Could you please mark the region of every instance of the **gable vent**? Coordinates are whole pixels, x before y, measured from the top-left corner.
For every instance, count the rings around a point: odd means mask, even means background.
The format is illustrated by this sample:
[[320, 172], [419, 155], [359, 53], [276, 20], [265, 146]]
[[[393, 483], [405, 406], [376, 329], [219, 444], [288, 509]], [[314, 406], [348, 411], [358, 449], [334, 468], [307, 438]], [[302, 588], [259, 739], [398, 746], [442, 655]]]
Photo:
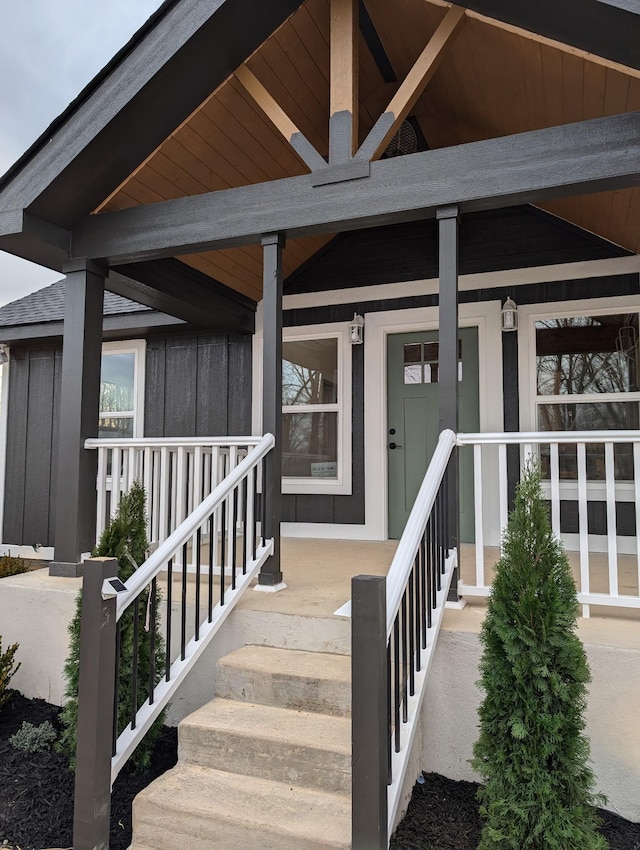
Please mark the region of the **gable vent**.
[[418, 141], [416, 133], [411, 123], [406, 119], [401, 125], [399, 130], [393, 138], [385, 150], [383, 157], [388, 158], [416, 153], [418, 147]]

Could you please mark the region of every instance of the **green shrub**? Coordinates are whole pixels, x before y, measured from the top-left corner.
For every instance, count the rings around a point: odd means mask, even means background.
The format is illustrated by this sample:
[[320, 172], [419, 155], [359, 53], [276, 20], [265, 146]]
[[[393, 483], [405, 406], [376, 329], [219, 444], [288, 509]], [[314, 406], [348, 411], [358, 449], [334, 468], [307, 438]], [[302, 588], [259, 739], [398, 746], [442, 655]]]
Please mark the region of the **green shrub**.
[[20, 667], [20, 662], [16, 666], [14, 658], [18, 648], [18, 644], [16, 643], [8, 647], [3, 654], [2, 647], [2, 638], [0, 635], [0, 707], [10, 698], [10, 692], [8, 687], [10, 680]]
[[[135, 482], [127, 493], [122, 496], [116, 513], [104, 531], [96, 548], [92, 554], [96, 557], [115, 557], [118, 561], [118, 577], [125, 582], [146, 558], [148, 548], [145, 513], [146, 495], [141, 483]], [[78, 701], [81, 607], [81, 591], [77, 599], [75, 614], [69, 626], [70, 648], [64, 671], [66, 680], [65, 703], [61, 717], [63, 728], [58, 749], [67, 755], [72, 770], [75, 764]], [[164, 644], [159, 625], [159, 591], [156, 591], [156, 622], [146, 629], [148, 594], [146, 590], [141, 596], [138, 609], [138, 708], [148, 699], [151, 662], [151, 628], [155, 628], [155, 668], [158, 682], [163, 675], [165, 661]], [[120, 619], [120, 660], [118, 714], [118, 730], [122, 731], [130, 721], [133, 656], [134, 607], [132, 604]], [[152, 726], [131, 757], [130, 764], [133, 769], [142, 770], [148, 766], [152, 750], [164, 718], [163, 712]]]
[[584, 732], [583, 714], [586, 704], [586, 685], [591, 680], [583, 647], [575, 632], [578, 612], [575, 586], [564, 550], [553, 535], [541, 491], [539, 469], [530, 464], [519, 487], [505, 536], [481, 637], [484, 649], [480, 669], [485, 698], [479, 710], [480, 736], [475, 746], [473, 765], [485, 781], [479, 792], [480, 810], [484, 823], [479, 850], [605, 850], [607, 844], [596, 831], [597, 817], [593, 805], [603, 800], [593, 792], [594, 776], [589, 766], [589, 744]]
[[25, 564], [23, 559], [19, 557], [12, 557], [11, 555], [8, 555], [0, 557], [0, 578], [8, 577], [14, 575], [27, 572], [29, 568]]
[[10, 737], [9, 741], [14, 748], [30, 753], [44, 752], [49, 750], [52, 742], [56, 739], [57, 735], [53, 726], [48, 720], [37, 726], [25, 721], [19, 730], [14, 735]]

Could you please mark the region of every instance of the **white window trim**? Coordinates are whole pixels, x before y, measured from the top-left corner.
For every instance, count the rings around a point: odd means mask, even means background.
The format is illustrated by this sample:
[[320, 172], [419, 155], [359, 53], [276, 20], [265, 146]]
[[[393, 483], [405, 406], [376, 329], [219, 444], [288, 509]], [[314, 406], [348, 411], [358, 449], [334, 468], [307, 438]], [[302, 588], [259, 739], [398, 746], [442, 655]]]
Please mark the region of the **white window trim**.
[[536, 332], [534, 327], [537, 321], [552, 318], [568, 318], [578, 316], [608, 315], [629, 312], [640, 312], [640, 297], [636, 295], [611, 298], [604, 298], [528, 305], [519, 308], [520, 317], [519, 340], [520, 362], [519, 366], [521, 430], [537, 431], [537, 405], [544, 403], [559, 403], [563, 401], [571, 403], [594, 403], [614, 400], [637, 401], [640, 397], [640, 393], [602, 394], [579, 394], [568, 396], [562, 399], [558, 396], [537, 396]]
[[[134, 410], [118, 412], [118, 416], [133, 418], [133, 438], [141, 438], [144, 434], [144, 409], [145, 375], [146, 345], [145, 340], [129, 340], [102, 343], [102, 355], [134, 353]], [[99, 418], [114, 414], [100, 411]]]
[[[349, 324], [344, 322], [283, 328], [283, 342], [300, 340], [338, 338], [338, 401], [336, 405], [300, 405], [284, 407], [284, 412], [303, 413], [312, 410], [336, 410], [338, 417], [337, 437], [338, 473], [337, 478], [326, 479], [282, 477], [282, 494], [319, 495], [352, 495], [352, 353], [349, 338]], [[262, 413], [261, 406], [263, 373], [262, 368], [262, 323], [254, 336], [253, 359], [253, 433], [262, 433]]]

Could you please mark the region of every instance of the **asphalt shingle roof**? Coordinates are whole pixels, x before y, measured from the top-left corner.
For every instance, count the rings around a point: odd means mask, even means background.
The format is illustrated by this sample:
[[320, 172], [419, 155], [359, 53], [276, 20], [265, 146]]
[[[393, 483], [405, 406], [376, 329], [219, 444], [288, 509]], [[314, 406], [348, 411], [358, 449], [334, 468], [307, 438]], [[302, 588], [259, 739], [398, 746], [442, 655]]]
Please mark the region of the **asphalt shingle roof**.
[[[0, 327], [12, 327], [18, 325], [37, 324], [49, 322], [60, 321], [64, 320], [65, 284], [65, 279], [61, 279], [46, 287], [8, 304], [0, 308]], [[105, 290], [104, 301], [104, 316], [147, 311], [151, 308]]]

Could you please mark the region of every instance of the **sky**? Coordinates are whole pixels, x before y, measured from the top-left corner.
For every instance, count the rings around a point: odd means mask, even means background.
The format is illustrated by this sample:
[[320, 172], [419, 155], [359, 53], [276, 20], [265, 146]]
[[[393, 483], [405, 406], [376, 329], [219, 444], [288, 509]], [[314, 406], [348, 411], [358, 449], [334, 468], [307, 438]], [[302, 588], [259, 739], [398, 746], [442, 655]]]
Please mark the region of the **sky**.
[[[18, 0], [0, 0], [0, 175], [15, 162], [144, 22], [160, 4], [162, 0]], [[59, 273], [0, 252], [0, 306], [17, 299], [60, 278]]]

